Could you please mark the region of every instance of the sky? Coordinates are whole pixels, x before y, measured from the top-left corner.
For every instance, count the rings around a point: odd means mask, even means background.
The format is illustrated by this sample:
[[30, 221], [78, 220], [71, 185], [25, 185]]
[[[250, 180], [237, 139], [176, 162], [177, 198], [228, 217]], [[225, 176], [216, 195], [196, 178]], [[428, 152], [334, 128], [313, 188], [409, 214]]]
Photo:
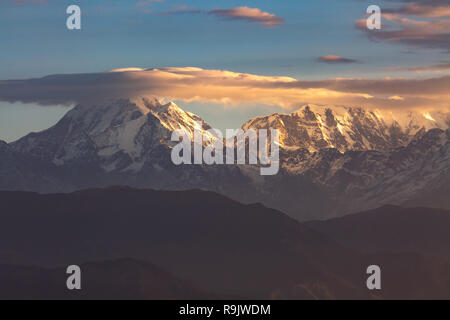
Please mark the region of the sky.
[[[124, 95], [149, 93], [170, 98], [183, 108], [198, 114], [213, 126], [221, 129], [238, 127], [250, 117], [277, 112], [289, 112], [305, 103], [342, 104], [372, 108], [433, 109], [445, 112], [450, 111], [450, 0], [395, 0], [375, 1], [351, 0], [254, 0], [250, 1], [214, 0], [1, 0], [0, 5], [0, 140], [12, 141], [29, 132], [45, 129], [55, 123], [71, 105], [116, 92]], [[366, 9], [371, 4], [378, 4], [383, 12], [382, 30], [368, 30], [366, 26]], [[82, 10], [82, 30], [68, 30], [66, 26], [66, 7], [77, 4]], [[98, 77], [112, 87], [98, 87]], [[113, 73], [107, 71], [123, 69]]]

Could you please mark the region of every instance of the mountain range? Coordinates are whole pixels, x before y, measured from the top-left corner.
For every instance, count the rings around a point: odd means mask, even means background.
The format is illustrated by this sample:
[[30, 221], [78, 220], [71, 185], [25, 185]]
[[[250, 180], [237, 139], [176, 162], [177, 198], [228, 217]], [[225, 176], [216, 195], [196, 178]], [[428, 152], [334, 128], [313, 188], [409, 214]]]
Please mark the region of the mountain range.
[[122, 99], [94, 105], [78, 105], [68, 112], [56, 125], [42, 132], [32, 133], [10, 144], [0, 141], [0, 190], [35, 191], [44, 193], [67, 192], [88, 188], [121, 185], [162, 190], [181, 190], [198, 189], [214, 191], [244, 203], [260, 203], [282, 211], [299, 220], [325, 219], [390, 204], [418, 206], [423, 205], [450, 209], [448, 194], [450, 184], [449, 117], [444, 114], [422, 114], [411, 112], [396, 116], [389, 112], [373, 111], [350, 107], [305, 105], [291, 114], [276, 114], [252, 119], [243, 124], [242, 129], [278, 129], [280, 133], [280, 172], [275, 176], [260, 176], [258, 167], [250, 165], [174, 165], [169, 154], [174, 145], [170, 138], [173, 130], [184, 129], [192, 135], [198, 122], [203, 122], [202, 131], [212, 128], [199, 117], [183, 110], [175, 104], [149, 97]]
[[[111, 187], [104, 189], [94, 189], [61, 194], [42, 194], [12, 191], [0, 193], [0, 297], [7, 299], [17, 298], [62, 299], [340, 299], [448, 299], [450, 295], [450, 242], [446, 232], [450, 227], [450, 211], [421, 208], [405, 208], [388, 206], [338, 219], [301, 223], [276, 210], [258, 204], [244, 205], [215, 193], [197, 190], [185, 191], [164, 191], [142, 190], [125, 187]], [[66, 290], [66, 266], [74, 264], [81, 267], [82, 290], [73, 292]], [[380, 266], [382, 273], [382, 291], [369, 291], [366, 286], [367, 267], [374, 264]]]

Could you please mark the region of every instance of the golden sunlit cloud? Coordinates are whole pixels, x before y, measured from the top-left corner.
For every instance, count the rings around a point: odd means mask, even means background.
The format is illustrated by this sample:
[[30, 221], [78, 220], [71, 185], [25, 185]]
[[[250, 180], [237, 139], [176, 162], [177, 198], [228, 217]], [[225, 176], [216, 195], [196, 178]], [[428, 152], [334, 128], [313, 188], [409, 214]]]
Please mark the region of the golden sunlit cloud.
[[130, 67], [126, 68], [120, 68], [111, 70], [108, 72], [127, 72], [140, 71], [144, 71], [144, 69], [140, 68], [133, 67]]
[[244, 104], [274, 106], [291, 109], [306, 103], [357, 106], [375, 109], [412, 109], [450, 111], [450, 76], [417, 80], [388, 78], [380, 79], [347, 79], [343, 78], [309, 81], [301, 81], [291, 77], [258, 75], [221, 70], [208, 70], [191, 67], [184, 68], [156, 68], [152, 69], [122, 68], [103, 73], [55, 75], [37, 79], [6, 81], [0, 81], [0, 100], [11, 102], [32, 102], [46, 105], [80, 103], [93, 103], [99, 100], [106, 100], [118, 98], [131, 98], [139, 96], [148, 95], [189, 102], [195, 101], [220, 103], [231, 107]]
[[404, 101], [405, 99], [403, 97], [397, 96], [392, 96], [388, 98], [389, 100], [400, 101]]

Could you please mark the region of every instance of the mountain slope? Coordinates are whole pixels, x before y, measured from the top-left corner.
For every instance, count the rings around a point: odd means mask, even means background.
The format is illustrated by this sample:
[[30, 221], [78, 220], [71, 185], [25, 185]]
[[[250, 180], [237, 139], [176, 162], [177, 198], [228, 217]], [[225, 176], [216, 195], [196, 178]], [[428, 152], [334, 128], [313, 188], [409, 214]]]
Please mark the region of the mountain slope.
[[254, 129], [264, 129], [271, 128], [278, 129], [280, 133], [280, 143], [282, 148], [290, 150], [306, 149], [311, 153], [330, 148], [334, 148], [342, 153], [349, 151], [365, 151], [369, 150], [384, 151], [398, 147], [406, 146], [416, 137], [431, 129], [436, 128], [447, 129], [444, 117], [437, 120], [431, 120], [420, 114], [412, 112], [396, 115], [378, 111], [369, 111], [364, 109], [339, 106], [328, 106], [306, 105], [291, 114], [275, 114], [268, 116], [254, 118], [246, 122], [243, 126], [243, 130]]
[[66, 287], [67, 274], [65, 268], [48, 269], [44, 268], [0, 265], [0, 299], [29, 300], [62, 300], [80, 299], [95, 300], [129, 300], [185, 300], [214, 298], [191, 285], [163, 271], [152, 264], [131, 259], [122, 259], [118, 260], [81, 264], [81, 290], [69, 291]]
[[[162, 104], [159, 100], [152, 98], [141, 98], [132, 100], [126, 99], [118, 100], [99, 105], [79, 105], [70, 111], [53, 127], [43, 132], [30, 134], [10, 145], [15, 151], [41, 158], [50, 161], [59, 166], [77, 164], [81, 164], [85, 166], [97, 167], [106, 172], [135, 172], [141, 170], [153, 152], [162, 146], [167, 147], [174, 144], [171, 141], [171, 134], [174, 130], [183, 129], [192, 135], [197, 122], [202, 120], [198, 117], [184, 111], [172, 103]], [[202, 130], [210, 128], [206, 123]]]
[[[445, 287], [450, 280], [450, 264], [442, 259], [428, 257], [417, 253], [383, 252], [364, 254], [346, 248], [318, 232], [276, 211], [260, 205], [243, 205], [213, 193], [200, 191], [166, 192], [115, 187], [106, 189], [87, 190], [69, 194], [42, 195], [22, 192], [0, 192], [0, 264], [13, 265], [36, 265], [52, 267], [53, 271], [0, 267], [1, 274], [7, 276], [5, 283], [35, 278], [36, 272], [44, 276], [36, 282], [36, 290], [44, 283], [65, 285], [64, 267], [74, 264], [82, 265], [82, 272], [86, 275], [84, 285], [86, 298], [94, 298], [105, 295], [115, 298], [119, 289], [133, 297], [146, 298], [160, 297], [165, 298], [198, 297], [203, 291], [194, 288], [199, 287], [220, 297], [230, 296], [254, 299], [349, 299], [372, 298], [406, 299], [425, 298], [450, 298], [450, 287]], [[370, 293], [366, 287], [366, 268], [373, 263], [383, 267], [383, 291]], [[159, 268], [133, 261], [117, 264], [124, 257], [154, 262]], [[397, 227], [397, 235], [407, 240], [412, 235]], [[352, 246], [365, 240], [363, 235], [353, 239]], [[185, 279], [194, 285], [181, 282], [173, 277]], [[101, 261], [94, 264], [85, 261]], [[159, 267], [171, 273], [162, 272]]]
[[[308, 209], [313, 207], [315, 218], [323, 219], [378, 207], [385, 204], [423, 205], [450, 208], [445, 190], [449, 190], [450, 184], [448, 173], [450, 169], [450, 136], [447, 117], [443, 114], [432, 115], [409, 112], [395, 115], [387, 112], [365, 110], [360, 108], [307, 105], [290, 114], [278, 114], [250, 119], [242, 128], [247, 129], [262, 129], [277, 128], [280, 132], [280, 160], [282, 171], [294, 181], [309, 181], [321, 195], [302, 202]], [[266, 204], [280, 209], [301, 220], [307, 220], [308, 213], [301, 209], [301, 205], [290, 207], [276, 202], [271, 204], [266, 200]], [[268, 176], [267, 181], [273, 184], [275, 179]], [[264, 186], [260, 192], [264, 193], [268, 186]], [[314, 219], [313, 214], [308, 217]]]
[[59, 178], [59, 169], [51, 163], [29, 155], [17, 152], [9, 145], [6, 142], [0, 141], [0, 190], [31, 190], [47, 192], [56, 192], [67, 189], [68, 183], [67, 183]]
[[[280, 154], [281, 170], [277, 176], [260, 178], [254, 178], [260, 194], [264, 195], [261, 201], [267, 205], [281, 210], [300, 220], [325, 219], [374, 208], [387, 204], [449, 208], [448, 192], [450, 185], [449, 173], [450, 167], [450, 130], [431, 129], [411, 141], [407, 146], [390, 149], [382, 152], [373, 150], [340, 152], [334, 148], [325, 149], [312, 153], [305, 149], [293, 150], [281, 149]], [[257, 173], [248, 170], [243, 172], [250, 177], [256, 177]]]
[[344, 217], [323, 221], [314, 221], [306, 223], [307, 226], [333, 239], [343, 245], [361, 252], [370, 253], [415, 253], [423, 255], [447, 258], [450, 262], [450, 236], [448, 230], [450, 230], [450, 210], [423, 208], [404, 208], [396, 206], [385, 206], [376, 209], [361, 213], [348, 215]]
[[[384, 204], [404, 204], [413, 200], [415, 195], [425, 190], [432, 190], [433, 186], [441, 186], [442, 190], [448, 189], [450, 182], [443, 174], [450, 169], [450, 130], [442, 131], [438, 129], [434, 129], [427, 132], [421, 137], [413, 140], [408, 146], [395, 149], [385, 152], [372, 151], [339, 153], [332, 149], [306, 156], [301, 163], [288, 167], [295, 174], [307, 175], [314, 181], [328, 189], [339, 204], [341, 214], [355, 212], [362, 209], [374, 208]], [[436, 203], [445, 203], [446, 195], [442, 193], [438, 202], [439, 194], [434, 194]], [[418, 201], [418, 205], [431, 204]]]
[[[446, 299], [450, 286], [450, 239], [448, 231], [450, 227], [450, 211], [420, 207], [416, 208], [404, 208], [396, 206], [386, 206], [372, 210], [325, 221], [312, 221], [304, 224], [307, 226], [347, 247], [362, 253], [368, 254], [370, 263], [380, 266], [382, 271], [382, 284], [384, 297], [391, 298], [402, 296], [402, 299]], [[431, 296], [425, 292], [432, 292]]]
[[102, 190], [90, 190], [68, 194], [43, 195], [19, 192], [0, 192], [0, 263], [22, 265], [61, 266], [92, 261], [114, 260], [126, 257], [151, 261], [166, 270], [201, 287], [210, 292], [244, 297], [267, 298], [278, 289], [300, 283], [307, 285], [319, 282], [338, 297], [368, 297], [366, 290], [360, 286], [357, 270], [363, 268], [362, 259], [275, 210], [268, 209], [260, 205], [243, 205], [213, 193], [197, 191], [175, 192], [162, 192], [124, 188], [111, 188]]

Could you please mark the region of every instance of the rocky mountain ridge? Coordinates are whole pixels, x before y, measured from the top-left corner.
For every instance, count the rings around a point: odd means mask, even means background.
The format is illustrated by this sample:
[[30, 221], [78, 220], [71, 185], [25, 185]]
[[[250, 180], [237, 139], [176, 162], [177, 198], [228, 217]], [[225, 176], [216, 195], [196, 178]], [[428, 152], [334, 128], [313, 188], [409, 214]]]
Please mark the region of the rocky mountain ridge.
[[278, 114], [252, 119], [243, 125], [243, 130], [276, 128], [280, 130], [280, 172], [275, 176], [261, 177], [258, 166], [242, 165], [174, 165], [171, 160], [171, 150], [175, 143], [170, 140], [173, 130], [183, 129], [192, 135], [200, 121], [203, 131], [212, 128], [199, 117], [183, 110], [171, 102], [163, 103], [155, 98], [131, 99], [123, 99], [100, 105], [80, 105], [71, 110], [54, 126], [42, 132], [30, 134], [10, 144], [0, 143], [0, 189], [47, 192], [67, 192], [92, 187], [119, 185], [167, 190], [201, 189], [215, 191], [245, 203], [261, 202], [270, 207], [281, 210], [300, 220], [327, 218], [372, 208], [385, 204], [413, 203], [417, 205], [435, 203], [448, 209], [445, 193], [433, 192], [427, 197], [417, 197], [432, 189], [448, 190], [450, 157], [449, 131], [444, 118], [410, 113], [404, 118], [396, 120], [380, 113], [345, 107], [304, 106], [294, 113], [283, 115]]

